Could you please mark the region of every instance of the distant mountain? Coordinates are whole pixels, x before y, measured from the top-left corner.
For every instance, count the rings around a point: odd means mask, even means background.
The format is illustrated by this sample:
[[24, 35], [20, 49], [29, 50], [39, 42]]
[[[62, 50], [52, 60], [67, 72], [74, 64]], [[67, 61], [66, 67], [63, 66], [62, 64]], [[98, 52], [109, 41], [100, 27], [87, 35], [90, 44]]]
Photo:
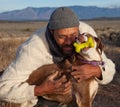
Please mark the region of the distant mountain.
[[[48, 20], [52, 12], [54, 11], [55, 7], [52, 8], [48, 7], [40, 8], [28, 7], [26, 8], [21, 10], [17, 10], [11, 11], [0, 13], [0, 20], [8, 20], [12, 21], [23, 20]], [[110, 18], [120, 17], [120, 8], [102, 8], [94, 6], [70, 6], [71, 9], [78, 15], [80, 19], [92, 19], [101, 17]]]

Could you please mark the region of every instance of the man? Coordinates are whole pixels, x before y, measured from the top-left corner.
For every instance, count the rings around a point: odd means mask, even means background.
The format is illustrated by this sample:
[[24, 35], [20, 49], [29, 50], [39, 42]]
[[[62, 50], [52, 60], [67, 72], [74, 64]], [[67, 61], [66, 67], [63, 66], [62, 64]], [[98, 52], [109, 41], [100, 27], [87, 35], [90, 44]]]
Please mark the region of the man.
[[[67, 80], [65, 76], [64, 76], [60, 78], [61, 79], [55, 81], [53, 78], [57, 75], [58, 70], [53, 74], [50, 75], [42, 84], [38, 86], [30, 85], [29, 84], [25, 82], [28, 78], [31, 73], [39, 67], [43, 65], [55, 63], [62, 61], [65, 58], [73, 54], [73, 43], [75, 39], [79, 34], [80, 33], [87, 32], [95, 36], [96, 36], [96, 34], [92, 28], [88, 25], [82, 22], [79, 22], [79, 20], [75, 13], [70, 9], [66, 7], [60, 7], [55, 10], [52, 14], [46, 28], [38, 31], [34, 34], [24, 43], [19, 47], [16, 56], [15, 60], [11, 63], [0, 78], [0, 99], [1, 99], [8, 102], [16, 103], [20, 103], [22, 107], [32, 107], [36, 105], [38, 100], [37, 101], [37, 96], [43, 96], [46, 94], [50, 94], [54, 93], [59, 94], [64, 94], [69, 93], [71, 88], [71, 84], [69, 81], [65, 84], [62, 83]], [[76, 70], [72, 74], [76, 79], [79, 82], [92, 77], [95, 77], [96, 81], [101, 84], [106, 84], [110, 82], [112, 80], [115, 73], [115, 66], [113, 62], [105, 56], [103, 52], [102, 57], [102, 58], [105, 63], [104, 67], [100, 66], [95, 66], [87, 64], [86, 64], [82, 66], [73, 66], [72, 68]], [[41, 102], [44, 102], [44, 99], [39, 99], [39, 101], [42, 100]], [[80, 74], [79, 71], [83, 71]], [[48, 107], [51, 102], [49, 102]]]

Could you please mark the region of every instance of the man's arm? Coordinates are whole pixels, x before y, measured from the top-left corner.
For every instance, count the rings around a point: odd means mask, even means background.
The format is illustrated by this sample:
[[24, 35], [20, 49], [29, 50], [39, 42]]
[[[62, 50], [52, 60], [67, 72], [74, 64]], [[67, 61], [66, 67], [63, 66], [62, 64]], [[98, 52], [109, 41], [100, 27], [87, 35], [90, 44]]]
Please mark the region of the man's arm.
[[106, 84], [112, 81], [113, 78], [115, 73], [115, 66], [113, 62], [104, 55], [102, 56], [104, 63], [105, 61], [105, 65], [103, 66], [95, 66], [90, 64], [86, 64], [79, 66], [73, 66], [72, 68], [74, 72], [71, 73], [78, 82], [80, 82], [84, 80], [88, 79], [92, 77], [95, 77], [96, 81], [101, 84]]
[[46, 53], [46, 51], [43, 46], [43, 43], [39, 36], [33, 35], [35, 36], [31, 36], [31, 38], [25, 42], [25, 43], [21, 45], [17, 52], [16, 58], [14, 60], [8, 67], [4, 72], [2, 76], [0, 78], [0, 99], [10, 102], [19, 103], [21, 103], [32, 100], [36, 100], [37, 97], [34, 94], [34, 90], [35, 86], [34, 85], [30, 85], [26, 82], [25, 82], [28, 78], [31, 73], [36, 69], [46, 63], [49, 64], [51, 61], [46, 62], [49, 58], [47, 60], [46, 56], [47, 56], [45, 52], [44, 54], [44, 50]]
[[[102, 84], [106, 84], [112, 81], [112, 80], [114, 76], [116, 71], [115, 66], [115, 64], [111, 61], [113, 60], [108, 59], [105, 54], [106, 53], [102, 52], [102, 57], [101, 55], [103, 62], [104, 60], [105, 64], [104, 66], [95, 66], [97, 67], [90, 65], [83, 65], [87, 67], [85, 67], [80, 68], [85, 71], [85, 75], [86, 74], [88, 70], [87, 69], [88, 67], [89, 71], [90, 69], [92, 73], [87, 75], [89, 76], [85, 77], [87, 78], [92, 76], [96, 77], [95, 78], [98, 82], [98, 83]], [[80, 22], [79, 29], [81, 34], [82, 33], [87, 32], [96, 37], [97, 37], [97, 35], [93, 28], [87, 24], [83, 22]]]
[[27, 79], [29, 75], [32, 71], [30, 70], [31, 66], [31, 63], [29, 55], [28, 48], [24, 47], [20, 47], [17, 52], [17, 54], [16, 58], [7, 68], [4, 72], [3, 74], [0, 78], [0, 99], [10, 102], [17, 103], [22, 103], [26, 101], [28, 101], [35, 98], [34, 93], [34, 87], [35, 87], [34, 85], [30, 85], [24, 81]]
[[61, 79], [55, 80], [54, 80], [58, 74], [59, 71], [57, 71], [55, 72], [50, 75], [39, 85], [35, 86], [34, 92], [35, 94], [35, 96], [44, 96], [48, 94], [51, 95], [49, 94], [53, 95], [52, 94], [56, 95], [56, 94], [60, 95], [61, 94], [62, 95], [63, 93], [63, 95], [71, 92], [71, 82], [70, 81], [66, 82], [67, 80], [65, 75], [60, 78]]
[[115, 65], [112, 60], [108, 59], [104, 53], [102, 53], [102, 60], [103, 60], [105, 64], [102, 66], [101, 65], [99, 66], [101, 70], [102, 75], [102, 79], [97, 78], [95, 79], [99, 82], [98, 83], [102, 84], [106, 84], [112, 81], [116, 71], [115, 66]]
[[76, 82], [80, 82], [86, 80], [90, 78], [94, 78], [95, 77], [100, 79], [101, 81], [102, 76], [102, 72], [99, 66], [95, 66], [90, 64], [86, 64], [79, 66], [80, 65], [74, 66], [72, 66], [72, 68], [74, 72], [71, 73], [71, 75], [78, 81]]

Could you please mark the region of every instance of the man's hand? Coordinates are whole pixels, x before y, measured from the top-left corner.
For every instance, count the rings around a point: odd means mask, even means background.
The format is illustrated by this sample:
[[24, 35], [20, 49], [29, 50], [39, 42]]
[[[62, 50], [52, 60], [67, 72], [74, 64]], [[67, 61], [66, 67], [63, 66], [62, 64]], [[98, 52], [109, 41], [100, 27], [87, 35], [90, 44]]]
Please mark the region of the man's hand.
[[82, 81], [90, 78], [93, 77], [101, 78], [101, 74], [102, 76], [101, 71], [99, 66], [95, 66], [88, 64], [83, 64], [85, 65], [77, 66], [73, 66], [72, 68], [73, 72], [70, 74], [78, 81], [76, 82], [81, 82]]
[[35, 87], [35, 96], [42, 96], [48, 94], [66, 94], [71, 92], [71, 82], [70, 81], [66, 82], [67, 80], [65, 76], [65, 75], [60, 78], [61, 79], [55, 80], [54, 80], [57, 75], [58, 75], [58, 71], [54, 73], [49, 76], [48, 77], [41, 85]]

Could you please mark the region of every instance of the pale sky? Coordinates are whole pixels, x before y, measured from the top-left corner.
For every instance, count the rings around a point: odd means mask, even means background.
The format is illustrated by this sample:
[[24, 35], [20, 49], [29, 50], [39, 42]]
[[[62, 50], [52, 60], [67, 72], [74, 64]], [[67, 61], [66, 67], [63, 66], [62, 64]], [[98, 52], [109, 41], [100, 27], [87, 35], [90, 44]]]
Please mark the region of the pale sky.
[[17, 10], [22, 9], [28, 7], [53, 7], [68, 6], [78, 5], [83, 6], [91, 6], [106, 7], [120, 7], [120, 0], [0, 0], [0, 12], [10, 11], [13, 10]]

